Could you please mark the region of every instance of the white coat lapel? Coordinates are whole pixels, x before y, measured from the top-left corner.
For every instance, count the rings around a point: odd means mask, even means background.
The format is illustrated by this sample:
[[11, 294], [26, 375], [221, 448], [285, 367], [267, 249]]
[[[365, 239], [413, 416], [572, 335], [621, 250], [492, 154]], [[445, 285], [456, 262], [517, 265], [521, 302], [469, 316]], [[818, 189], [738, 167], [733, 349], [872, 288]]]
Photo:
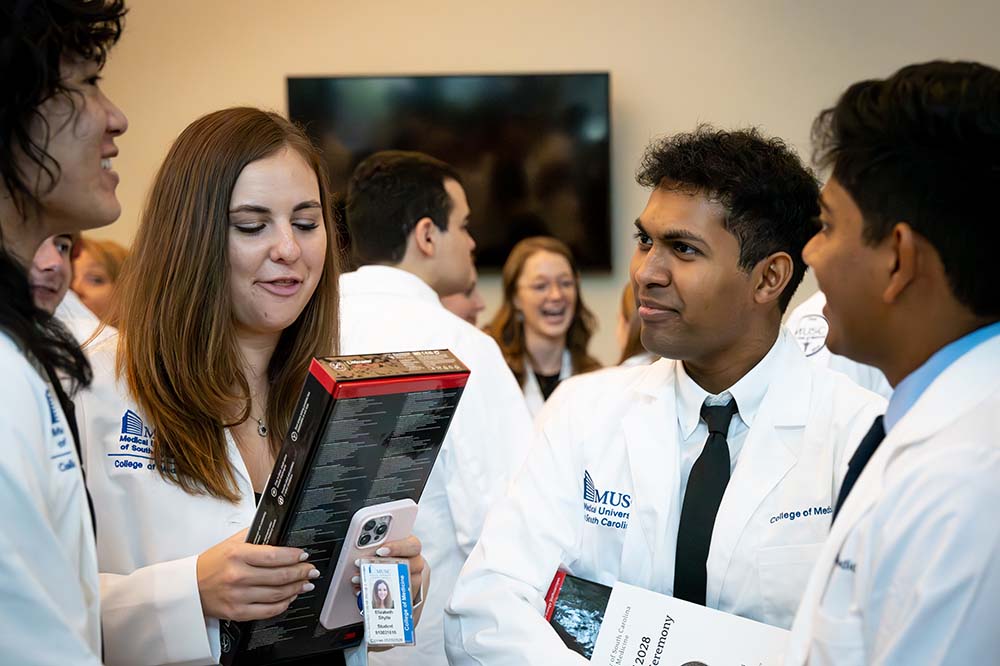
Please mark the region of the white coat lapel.
[[736, 467], [725, 492], [715, 523], [708, 560], [706, 603], [708, 607], [717, 607], [730, 563], [743, 533], [763, 502], [797, 461], [797, 436], [808, 419], [812, 378], [806, 361], [796, 346], [792, 352], [786, 335], [778, 343], [784, 345], [776, 364], [777, 373], [761, 403], [740, 454]]
[[673, 361], [663, 360], [650, 366], [632, 392], [633, 405], [627, 412], [622, 425], [633, 484], [632, 519], [626, 533], [622, 556], [622, 571], [628, 571], [630, 579], [640, 586], [652, 587], [655, 581], [672, 581], [674, 553], [666, 551], [676, 540], [679, 485], [678, 473], [679, 455], [677, 436], [678, 432], [674, 391]]

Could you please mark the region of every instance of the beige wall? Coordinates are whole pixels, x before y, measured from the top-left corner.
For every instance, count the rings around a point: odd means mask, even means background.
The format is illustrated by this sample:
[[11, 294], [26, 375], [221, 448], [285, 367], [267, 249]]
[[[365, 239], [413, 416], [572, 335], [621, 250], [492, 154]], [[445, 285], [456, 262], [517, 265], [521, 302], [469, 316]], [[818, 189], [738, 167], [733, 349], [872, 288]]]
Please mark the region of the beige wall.
[[[121, 154], [116, 160], [124, 212], [120, 222], [94, 234], [129, 243], [152, 176], [173, 138], [198, 115], [227, 106], [247, 103], [286, 112], [285, 76], [304, 75], [609, 70], [612, 78], [612, 193], [614, 274], [585, 279], [585, 297], [602, 322], [593, 350], [607, 363], [615, 360], [614, 326], [619, 289], [626, 279], [631, 246], [631, 223], [645, 203], [646, 193], [632, 181], [644, 145], [656, 135], [689, 129], [702, 120], [725, 126], [755, 125], [785, 138], [807, 155], [810, 121], [853, 80], [887, 75], [903, 64], [934, 58], [974, 59], [1000, 66], [1000, 2], [822, 2], [809, 0], [720, 2], [558, 0], [349, 2], [326, 0], [132, 0], [126, 31], [105, 72], [105, 90], [128, 114], [132, 126], [119, 143]], [[499, 294], [497, 278], [486, 278], [484, 288], [491, 312]], [[809, 277], [796, 302], [816, 288]]]

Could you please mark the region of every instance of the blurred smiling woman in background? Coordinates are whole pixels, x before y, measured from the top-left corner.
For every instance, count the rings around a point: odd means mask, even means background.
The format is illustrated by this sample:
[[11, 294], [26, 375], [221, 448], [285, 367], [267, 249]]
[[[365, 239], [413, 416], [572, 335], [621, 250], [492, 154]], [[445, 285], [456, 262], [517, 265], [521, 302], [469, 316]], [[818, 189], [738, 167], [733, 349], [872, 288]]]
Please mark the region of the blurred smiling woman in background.
[[503, 301], [497, 313], [484, 330], [497, 341], [509, 366], [522, 387], [530, 412], [535, 415], [560, 382], [570, 376], [599, 368], [599, 362], [588, 354], [588, 344], [596, 326], [596, 319], [583, 303], [579, 290], [579, 272], [568, 246], [555, 238], [538, 236], [525, 239], [516, 244], [505, 262], [502, 273]]

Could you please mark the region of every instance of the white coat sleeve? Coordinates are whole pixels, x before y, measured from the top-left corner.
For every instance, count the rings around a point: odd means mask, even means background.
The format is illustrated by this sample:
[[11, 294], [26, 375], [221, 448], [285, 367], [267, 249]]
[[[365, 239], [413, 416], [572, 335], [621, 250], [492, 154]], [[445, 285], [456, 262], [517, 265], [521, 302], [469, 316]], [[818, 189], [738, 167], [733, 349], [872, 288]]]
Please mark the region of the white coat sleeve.
[[983, 461], [980, 448], [976, 462], [960, 461], [963, 450], [950, 450], [941, 455], [928, 483], [915, 480], [883, 498], [876, 510], [873, 551], [878, 554], [870, 590], [861, 607], [864, 642], [868, 647], [869, 664], [878, 665], [928, 664], [962, 666], [1000, 662], [1000, 634], [995, 623], [1000, 614], [1000, 525], [993, 511], [1000, 503], [1000, 450]]
[[[217, 664], [221, 653], [218, 620], [204, 617], [197, 581], [197, 554], [186, 558], [156, 563], [125, 574], [100, 572], [102, 624], [104, 635], [104, 657], [107, 666], [166, 666], [195, 666]], [[87, 400], [81, 397], [76, 403], [84, 460], [88, 459]]]
[[442, 460], [448, 481], [446, 485], [447, 500], [455, 528], [456, 541], [464, 556], [468, 556], [479, 539], [488, 511], [505, 494], [514, 475], [525, 459], [533, 437], [531, 418], [517, 384], [492, 340], [485, 339], [494, 349], [473, 350], [477, 357], [469, 361], [472, 371], [449, 436], [450, 441], [442, 452]]
[[196, 572], [197, 555], [181, 559], [157, 563], [137, 570], [127, 575], [101, 574], [102, 621], [105, 634], [105, 659], [108, 666], [133, 666], [138, 663], [147, 666], [196, 666], [217, 664], [220, 656], [219, 621], [203, 616]]
[[535, 664], [549, 666], [587, 664], [586, 660], [566, 647], [543, 617], [544, 598], [553, 577], [561, 565], [568, 565], [576, 559], [580, 542], [580, 490], [573, 450], [559, 433], [565, 423], [566, 414], [555, 414], [549, 425], [541, 424], [533, 448], [506, 497], [498, 502], [488, 517], [481, 537], [461, 573], [446, 611], [445, 624], [446, 653], [452, 666], [480, 664], [495, 666]]
[[23, 666], [99, 666], [100, 660], [79, 630], [88, 610], [79, 579], [80, 561], [69, 552], [50, 522], [49, 508], [45, 502], [51, 474], [78, 474], [78, 469], [58, 473], [44, 448], [45, 418], [31, 401], [35, 389], [16, 375], [5, 377], [0, 395], [0, 438], [4, 451], [0, 458], [0, 506], [3, 512], [0, 542], [0, 629], [2, 633], [2, 663]]

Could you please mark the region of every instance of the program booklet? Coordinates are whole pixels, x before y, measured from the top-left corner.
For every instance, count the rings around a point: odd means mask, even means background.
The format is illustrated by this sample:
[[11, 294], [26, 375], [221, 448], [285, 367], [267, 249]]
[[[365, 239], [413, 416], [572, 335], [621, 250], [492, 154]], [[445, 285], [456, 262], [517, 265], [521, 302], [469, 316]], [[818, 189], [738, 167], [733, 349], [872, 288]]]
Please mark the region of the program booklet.
[[789, 631], [620, 582], [611, 588], [558, 571], [546, 596], [545, 616], [567, 646], [600, 666], [779, 666], [782, 662]]
[[362, 507], [407, 498], [418, 501], [429, 476], [469, 376], [469, 370], [448, 350], [425, 350], [314, 359], [246, 540], [250, 543], [299, 547], [309, 552], [309, 560], [321, 573], [312, 592], [300, 594], [284, 614], [267, 620], [221, 623], [222, 666], [255, 666], [331, 652], [359, 644], [365, 631], [360, 616], [357, 624], [328, 631], [318, 621], [352, 515]]

